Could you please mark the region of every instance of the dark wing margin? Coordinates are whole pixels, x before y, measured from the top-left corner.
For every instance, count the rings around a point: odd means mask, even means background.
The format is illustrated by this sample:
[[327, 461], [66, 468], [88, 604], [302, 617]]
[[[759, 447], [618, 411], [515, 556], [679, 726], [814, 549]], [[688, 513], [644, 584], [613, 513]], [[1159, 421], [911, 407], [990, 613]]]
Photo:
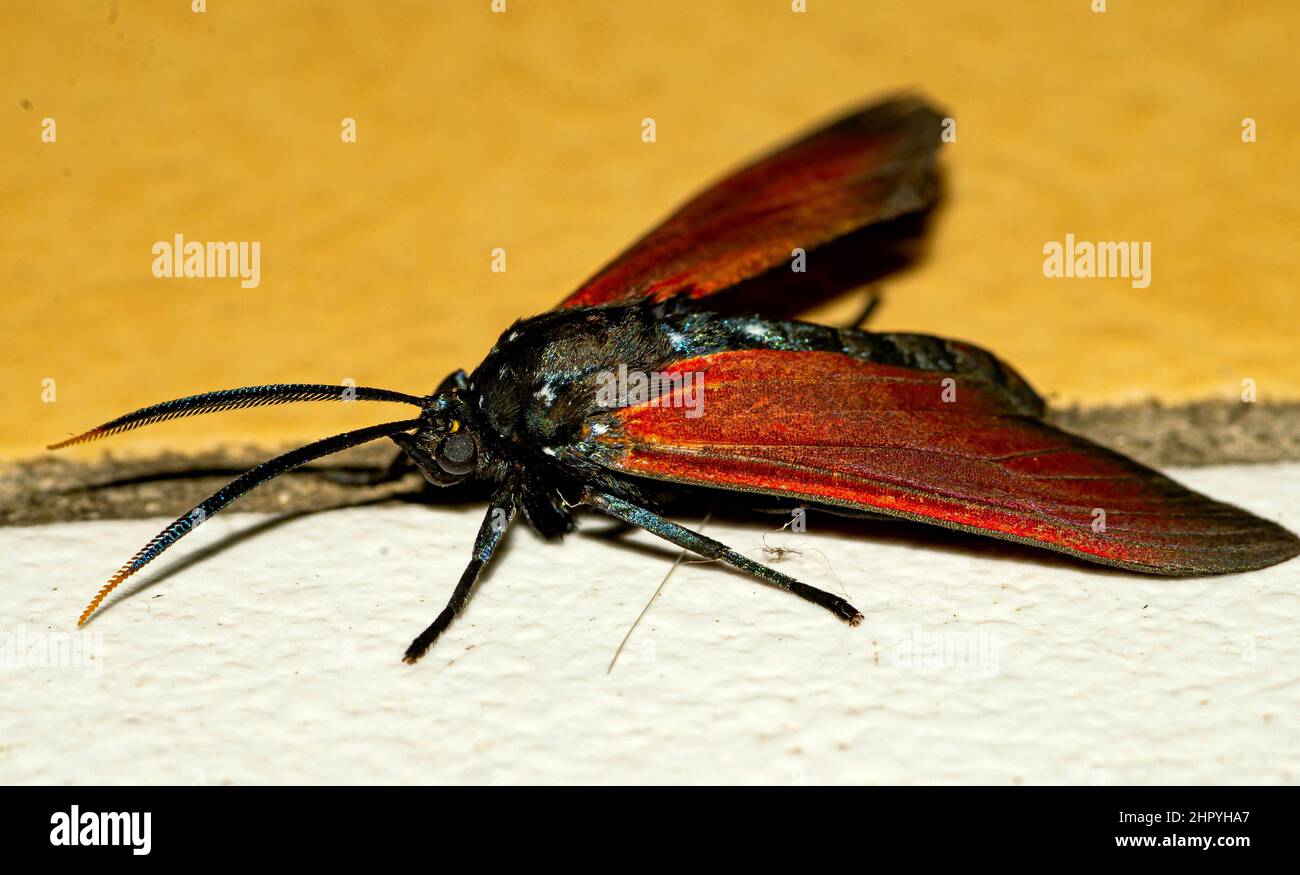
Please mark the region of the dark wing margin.
[[691, 416], [669, 398], [594, 415], [573, 451], [612, 471], [671, 482], [791, 497], [811, 503], [873, 511], [1039, 546], [1135, 571], [1169, 575], [1204, 575], [1246, 571], [1275, 564], [1300, 554], [1300, 539], [1280, 526], [1193, 491], [1125, 457], [1024, 414], [1004, 393], [992, 391], [978, 375], [940, 373], [873, 363], [836, 353], [744, 350], [677, 361], [668, 372], [703, 374], [703, 405]]
[[937, 197], [935, 158], [941, 135], [941, 114], [917, 97], [901, 96], [859, 109], [741, 169], [696, 196], [589, 279], [559, 305], [563, 308], [664, 299], [678, 295], [700, 297], [714, 294], [790, 260], [794, 249], [811, 250], [864, 227], [927, 209]]

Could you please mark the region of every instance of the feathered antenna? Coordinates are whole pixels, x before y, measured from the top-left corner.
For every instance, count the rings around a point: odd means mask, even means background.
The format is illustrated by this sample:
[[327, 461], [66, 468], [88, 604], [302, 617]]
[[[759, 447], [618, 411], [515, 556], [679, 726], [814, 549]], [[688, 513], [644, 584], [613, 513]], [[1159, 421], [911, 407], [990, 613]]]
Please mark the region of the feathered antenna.
[[110, 592], [122, 582], [156, 558], [178, 540], [248, 491], [305, 463], [341, 450], [418, 427], [421, 420], [414, 419], [387, 423], [343, 433], [308, 444], [258, 465], [224, 486], [189, 513], [178, 518], [152, 539], [109, 579], [90, 602], [78, 620], [78, 626], [82, 626]]
[[47, 448], [53, 450], [98, 439], [161, 421], [221, 411], [302, 401], [345, 400], [388, 401], [421, 406], [426, 399], [394, 391], [375, 388], [320, 384], [274, 384], [209, 392], [164, 402], [129, 413], [73, 437], [51, 444]]

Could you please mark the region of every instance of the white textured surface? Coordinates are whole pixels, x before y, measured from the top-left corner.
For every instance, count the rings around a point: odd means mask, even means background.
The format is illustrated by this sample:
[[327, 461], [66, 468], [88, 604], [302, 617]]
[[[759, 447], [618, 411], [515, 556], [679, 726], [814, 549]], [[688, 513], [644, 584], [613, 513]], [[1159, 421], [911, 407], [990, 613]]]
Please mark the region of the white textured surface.
[[[642, 533], [617, 541], [579, 534], [552, 546], [519, 529], [464, 616], [416, 668], [399, 663], [404, 646], [440, 609], [463, 565], [482, 511], [398, 507], [332, 512], [270, 525], [264, 516], [221, 515], [188, 537], [138, 581], [125, 584], [63, 657], [56, 652], [89, 594], [167, 520], [69, 524], [0, 531], [5, 570], [0, 613], [0, 781], [10, 782], [904, 782], [1008, 783], [1295, 782], [1300, 778], [1300, 561], [1238, 577], [1174, 581], [1107, 571], [1016, 550], [915, 537], [911, 526], [851, 539], [843, 528], [819, 533], [815, 515], [806, 535], [769, 535], [769, 542], [805, 548], [780, 567], [816, 585], [837, 586], [817, 548], [827, 556], [868, 621], [852, 630], [808, 604], [707, 563], [679, 567], [610, 675], [605, 670], [614, 649], [676, 554]], [[1187, 484], [1299, 529], [1300, 465], [1176, 471]], [[709, 525], [708, 533], [756, 556], [764, 522]]]

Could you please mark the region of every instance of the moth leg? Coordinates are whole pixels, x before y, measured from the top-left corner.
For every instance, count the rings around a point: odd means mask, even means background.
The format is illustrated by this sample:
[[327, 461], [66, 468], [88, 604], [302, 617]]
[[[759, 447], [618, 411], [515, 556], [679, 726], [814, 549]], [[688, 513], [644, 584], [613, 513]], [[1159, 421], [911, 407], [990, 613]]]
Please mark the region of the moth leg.
[[398, 481], [411, 469], [411, 461], [407, 452], [399, 452], [386, 467], [365, 472], [334, 470], [325, 470], [321, 472], [323, 477], [330, 482], [343, 485], [372, 486]]
[[719, 542], [670, 521], [646, 509], [611, 495], [590, 490], [584, 492], [583, 503], [618, 519], [641, 528], [663, 539], [707, 558], [723, 561], [766, 582], [826, 609], [851, 625], [857, 626], [863, 618], [862, 614], [843, 598], [803, 583], [742, 555]]
[[449, 477], [442, 469], [432, 454], [411, 435], [399, 434], [394, 441], [403, 450], [403, 454], [424, 476], [429, 483], [444, 488], [457, 482], [459, 478]]
[[434, 642], [463, 610], [468, 602], [473, 586], [483, 568], [489, 563], [515, 515], [515, 502], [512, 484], [496, 494], [476, 537], [472, 557], [455, 588], [447, 605], [430, 626], [417, 636], [406, 650], [403, 661], [411, 665], [419, 660]]
[[436, 389], [434, 395], [455, 389], [463, 389], [467, 388], [469, 381], [468, 374], [462, 369], [458, 369], [450, 374], [442, 381]]
[[866, 290], [867, 298], [864, 307], [858, 316], [850, 322], [846, 327], [852, 329], [861, 329], [864, 324], [868, 321], [882, 301], [882, 296], [878, 286], [873, 285]]

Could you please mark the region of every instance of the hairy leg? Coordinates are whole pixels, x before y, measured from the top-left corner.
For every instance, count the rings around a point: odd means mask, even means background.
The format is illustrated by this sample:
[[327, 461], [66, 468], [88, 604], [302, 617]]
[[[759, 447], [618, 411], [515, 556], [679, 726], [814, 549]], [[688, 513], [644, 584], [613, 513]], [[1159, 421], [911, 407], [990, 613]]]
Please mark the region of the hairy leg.
[[875, 312], [881, 302], [882, 298], [881, 294], [877, 286], [872, 286], [867, 289], [867, 298], [863, 308], [859, 315], [846, 326], [847, 328], [862, 329], [865, 324]]
[[514, 487], [510, 484], [497, 492], [480, 527], [475, 543], [472, 557], [455, 588], [447, 605], [430, 626], [417, 636], [405, 652], [403, 661], [411, 665], [419, 660], [429, 648], [463, 610], [467, 604], [474, 584], [482, 570], [490, 561], [495, 551], [501, 542], [515, 514]]
[[410, 456], [404, 451], [398, 453], [385, 468], [361, 471], [333, 470], [328, 469], [321, 471], [321, 475], [328, 481], [336, 484], [354, 486], [374, 486], [394, 482], [402, 478], [412, 468]]
[[584, 493], [583, 503], [625, 522], [644, 529], [661, 538], [707, 558], [723, 561], [768, 583], [824, 608], [851, 625], [858, 625], [863, 618], [861, 613], [843, 598], [803, 583], [749, 558], [710, 538], [667, 520], [648, 510], [614, 496], [589, 489]]

